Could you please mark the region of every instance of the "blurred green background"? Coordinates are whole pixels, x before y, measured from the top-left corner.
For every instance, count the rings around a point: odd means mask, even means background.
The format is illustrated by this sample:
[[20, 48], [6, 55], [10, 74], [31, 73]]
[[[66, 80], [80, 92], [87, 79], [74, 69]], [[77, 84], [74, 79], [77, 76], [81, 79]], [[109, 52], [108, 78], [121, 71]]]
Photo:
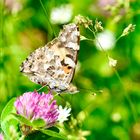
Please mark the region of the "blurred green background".
[[[110, 41], [107, 50], [111, 57], [117, 60], [116, 72], [108, 65], [108, 61], [105, 52], [99, 50], [96, 44], [90, 41], [84, 40], [80, 42], [80, 49], [78, 57], [78, 64], [73, 83], [75, 83], [80, 91], [78, 94], [72, 95], [62, 95], [65, 101], [65, 102], [59, 97], [57, 97], [59, 102], [63, 104], [67, 101], [71, 104], [72, 110], [72, 117], [67, 123], [64, 129], [64, 133], [68, 135], [70, 139], [75, 140], [140, 140], [140, 8], [140, 0], [68, 0], [42, 0], [42, 6], [40, 0], [2, 0], [0, 3], [1, 12], [0, 19], [1, 19], [0, 30], [1, 63], [0, 84], [0, 113], [8, 101], [13, 97], [18, 96], [27, 91], [32, 91], [41, 87], [33, 83], [26, 77], [19, 72], [19, 67], [21, 63], [32, 51], [41, 46], [44, 46], [47, 42], [52, 40], [59, 32], [63, 24], [72, 22], [73, 18], [78, 14], [89, 17], [94, 23], [97, 18], [100, 22], [101, 20], [105, 31], [109, 31], [109, 34], [104, 34], [105, 38], [102, 44], [106, 44], [106, 41]], [[117, 39], [122, 33], [122, 31], [131, 23], [136, 25], [135, 31], [124, 37], [115, 43], [114, 39]], [[93, 34], [84, 28], [80, 27], [81, 35], [94, 40]], [[45, 87], [44, 91], [48, 92]], [[46, 13], [43, 8], [43, 6], [46, 10]], [[102, 93], [97, 91], [102, 90]]]

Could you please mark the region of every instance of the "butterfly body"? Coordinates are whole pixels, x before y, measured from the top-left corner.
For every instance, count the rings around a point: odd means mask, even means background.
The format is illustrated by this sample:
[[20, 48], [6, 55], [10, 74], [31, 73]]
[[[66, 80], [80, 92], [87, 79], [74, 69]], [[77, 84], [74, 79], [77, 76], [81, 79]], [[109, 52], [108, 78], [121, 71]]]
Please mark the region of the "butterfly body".
[[53, 40], [43, 47], [37, 49], [29, 55], [26, 59], [22, 64], [20, 68], [21, 73], [22, 72], [27, 76], [28, 76], [30, 80], [38, 84], [45, 85], [46, 85], [52, 90], [54, 90], [58, 92], [66, 91], [70, 91], [72, 89], [72, 85], [71, 83], [74, 74], [77, 61], [77, 54], [79, 50], [79, 47], [80, 35], [78, 27], [73, 23], [67, 25], [66, 26], [65, 24], [62, 31], [60, 32], [58, 37]]

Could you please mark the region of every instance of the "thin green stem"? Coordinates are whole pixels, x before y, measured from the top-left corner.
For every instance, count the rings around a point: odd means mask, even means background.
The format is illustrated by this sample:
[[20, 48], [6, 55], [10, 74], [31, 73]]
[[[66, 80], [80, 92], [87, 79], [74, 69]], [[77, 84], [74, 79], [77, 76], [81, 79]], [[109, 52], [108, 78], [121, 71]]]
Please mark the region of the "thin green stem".
[[36, 91], [38, 92], [39, 91], [48, 85], [49, 84], [46, 84], [44, 85], [40, 88]]
[[42, 7], [47, 18], [47, 20], [49, 24], [49, 26], [50, 26], [55, 37], [56, 37], [56, 35], [55, 31], [54, 31], [52, 26], [50, 22], [48, 16], [49, 18], [47, 10], [44, 6], [42, 2], [42, 0], [39, 0]]
[[87, 40], [93, 42], [95, 41], [93, 39], [85, 38], [79, 41]]
[[123, 36], [122, 35], [120, 36], [116, 39], [115, 43], [119, 41], [117, 40], [120, 40]]
[[123, 83], [119, 74], [117, 70], [114, 68], [115, 73], [117, 77], [118, 78], [120, 83], [123, 90], [124, 95], [128, 102], [130, 106], [134, 120], [135, 121], [136, 121], [137, 115], [135, 114], [137, 114], [134, 106], [132, 102], [125, 89], [124, 88]]
[[94, 40], [92, 39], [85, 38], [87, 39], [84, 39], [92, 42], [94, 42]]
[[[127, 100], [130, 106], [130, 110], [131, 109], [134, 120], [135, 122], [136, 120], [137, 116], [136, 118], [137, 115], [135, 114], [137, 114], [134, 106], [130, 98], [124, 88], [123, 83], [120, 76], [118, 72], [115, 68], [113, 68], [118, 79], [120, 83], [123, 90], [124, 96]], [[109, 55], [103, 48], [98, 40], [94, 31], [88, 27], [88, 29], [92, 32], [100, 47], [106, 55], [109, 61]], [[122, 35], [119, 37], [118, 38], [116, 41], [117, 42], [122, 36]]]
[[109, 57], [109, 54], [104, 50], [96, 36], [95, 32], [91, 29], [88, 27], [88, 28], [93, 34], [99, 45], [102, 51], [106, 54], [107, 58]]

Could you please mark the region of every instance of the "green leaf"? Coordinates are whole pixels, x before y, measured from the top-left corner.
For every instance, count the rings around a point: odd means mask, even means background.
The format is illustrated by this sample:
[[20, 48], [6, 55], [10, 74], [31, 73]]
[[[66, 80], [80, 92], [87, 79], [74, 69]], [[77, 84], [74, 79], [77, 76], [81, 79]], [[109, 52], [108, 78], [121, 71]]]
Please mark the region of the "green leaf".
[[9, 129], [8, 131], [9, 126], [6, 124], [9, 124], [5, 122], [7, 121], [3, 121], [2, 123], [1, 121], [1, 127], [6, 137], [6, 138], [10, 138], [9, 133]]
[[27, 135], [26, 134], [25, 140], [47, 140], [51, 137], [39, 131], [33, 131], [33, 132]]
[[15, 112], [14, 103], [16, 99], [17, 98], [12, 98], [6, 105], [1, 114], [1, 127], [6, 137], [6, 139], [10, 139], [11, 137], [10, 126], [13, 126], [17, 131], [18, 124], [17, 120], [15, 120], [13, 116], [10, 114]]
[[18, 114], [12, 113], [13, 116], [21, 123], [25, 124], [29, 126], [33, 126], [31, 122], [29, 120], [22, 116]]
[[[18, 121], [17, 120], [13, 118], [10, 118], [6, 120], [1, 122], [1, 127], [5, 135], [7, 140], [11, 139], [11, 131], [10, 127], [12, 126], [12, 129], [15, 129], [15, 131], [18, 130]], [[18, 133], [18, 132], [17, 131], [17, 133]]]
[[36, 119], [38, 120], [34, 120], [32, 123], [33, 126], [36, 127], [44, 127], [46, 123], [45, 122], [43, 119]]
[[10, 112], [15, 112], [14, 109], [14, 103], [16, 99], [17, 98], [12, 98], [7, 104], [3, 110], [1, 114], [1, 121], [3, 121], [8, 117], [10, 117], [8, 116], [12, 113]]
[[66, 140], [69, 140], [66, 138], [67, 137], [59, 133], [55, 132], [51, 130], [47, 130], [49, 129], [45, 130], [40, 130], [41, 132], [47, 135], [58, 138]]
[[59, 132], [59, 129], [55, 126], [53, 126], [48, 129], [56, 132]]
[[81, 35], [80, 36], [80, 41], [85, 40], [87, 40], [87, 38]]

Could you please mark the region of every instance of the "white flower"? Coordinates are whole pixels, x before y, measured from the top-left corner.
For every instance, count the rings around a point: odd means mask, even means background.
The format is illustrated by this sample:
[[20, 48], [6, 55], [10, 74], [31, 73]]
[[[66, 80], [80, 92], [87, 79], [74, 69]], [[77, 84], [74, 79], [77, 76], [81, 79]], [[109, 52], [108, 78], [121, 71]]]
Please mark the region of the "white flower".
[[66, 117], [70, 116], [70, 114], [71, 108], [67, 108], [66, 106], [63, 110], [62, 106], [59, 106], [58, 111], [59, 115], [57, 120], [61, 123], [62, 123], [65, 121], [69, 119]]
[[113, 113], [111, 116], [111, 119], [115, 122], [119, 122], [120, 121], [122, 117], [120, 113], [119, 112], [115, 112], [117, 113]]
[[108, 57], [109, 61], [109, 66], [111, 67], [115, 67], [117, 63], [117, 60], [114, 59], [110, 57]]
[[98, 50], [102, 50], [102, 47], [105, 51], [106, 50], [112, 49], [115, 45], [115, 38], [114, 34], [110, 31], [108, 30], [106, 30], [102, 32], [97, 34], [97, 38], [95, 40], [95, 44]]
[[56, 7], [52, 9], [51, 13], [50, 18], [51, 23], [56, 24], [62, 24], [66, 23], [70, 21], [72, 17], [72, 6], [69, 4], [65, 4], [67, 5], [61, 5], [60, 7]]

